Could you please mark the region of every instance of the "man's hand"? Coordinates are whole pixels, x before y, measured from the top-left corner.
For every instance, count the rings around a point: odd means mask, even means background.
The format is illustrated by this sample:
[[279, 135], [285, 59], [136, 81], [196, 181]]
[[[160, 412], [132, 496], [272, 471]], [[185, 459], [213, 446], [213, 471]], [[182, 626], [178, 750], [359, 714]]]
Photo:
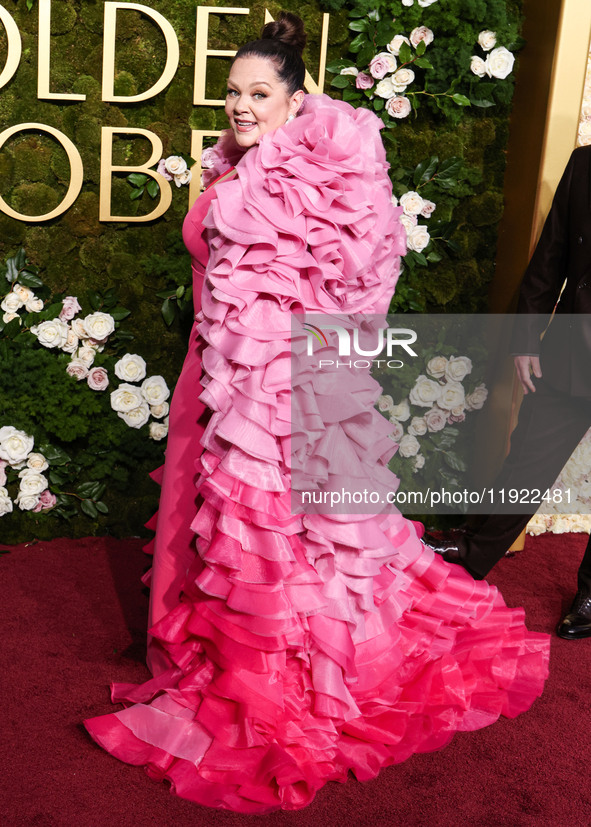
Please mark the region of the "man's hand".
[[531, 378], [532, 374], [537, 378], [542, 378], [539, 356], [535, 355], [521, 355], [513, 357], [516, 371], [525, 395], [530, 392], [535, 393], [536, 388]]

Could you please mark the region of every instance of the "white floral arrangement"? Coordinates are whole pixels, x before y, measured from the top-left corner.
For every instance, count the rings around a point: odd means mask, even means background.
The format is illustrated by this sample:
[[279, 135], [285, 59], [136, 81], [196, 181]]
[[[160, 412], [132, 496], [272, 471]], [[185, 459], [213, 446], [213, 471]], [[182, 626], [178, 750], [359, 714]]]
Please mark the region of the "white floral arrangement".
[[[110, 383], [108, 372], [103, 366], [93, 367], [96, 354], [103, 351], [111, 335], [115, 330], [115, 317], [108, 312], [97, 311], [80, 318], [81, 307], [76, 296], [67, 296], [63, 299], [61, 311], [55, 319], [47, 320], [31, 326], [29, 330], [43, 347], [70, 354], [71, 358], [65, 371], [79, 382], [85, 380], [93, 391], [101, 392], [106, 390]], [[115, 375], [126, 383], [143, 381], [140, 389], [128, 384], [119, 385], [118, 389], [111, 393], [111, 406], [129, 427], [140, 428], [148, 422], [151, 416], [158, 421], [149, 423], [149, 437], [155, 440], [162, 440], [168, 435], [168, 400], [170, 392], [163, 377], [158, 375], [146, 377], [146, 363], [140, 355], [126, 353], [115, 365]], [[43, 300], [37, 298], [30, 288], [15, 283], [0, 303], [0, 307], [4, 312], [3, 321], [7, 324], [17, 318], [22, 326], [24, 320], [19, 311], [30, 313], [42, 312], [44, 306]]]
[[0, 427], [0, 517], [13, 511], [13, 501], [7, 488], [8, 474], [12, 471], [16, 473], [19, 482], [17, 495], [14, 501], [22, 511], [38, 512], [52, 509], [56, 504], [58, 498], [50, 491], [47, 477], [42, 473], [50, 467], [46, 458], [41, 452], [34, 452], [34, 437], [12, 426]]
[[484, 53], [488, 53], [485, 59], [477, 55], [471, 57], [470, 69], [478, 78], [488, 77], [502, 80], [507, 78], [513, 69], [515, 58], [513, 54], [506, 48], [502, 46], [496, 47], [497, 37], [495, 32], [488, 30], [484, 30], [479, 33], [478, 44]]
[[428, 220], [436, 209], [436, 204], [430, 200], [424, 199], [417, 191], [407, 191], [399, 199], [393, 196], [392, 201], [395, 206], [400, 206], [404, 209], [400, 220], [406, 232], [407, 244], [408, 249], [418, 253], [422, 252], [430, 244], [430, 235], [426, 225], [418, 223], [419, 216]]
[[[418, 376], [408, 396], [396, 403], [389, 394], [380, 395], [377, 408], [390, 419], [394, 426], [391, 437], [398, 445], [398, 455], [412, 463], [412, 472], [416, 473], [425, 467], [426, 457], [421, 451], [423, 441], [434, 434], [444, 435], [445, 431], [465, 421], [467, 412], [481, 410], [489, 394], [484, 384], [479, 384], [467, 393], [463, 381], [472, 372], [472, 361], [466, 356], [446, 356], [438, 355], [431, 358], [426, 365], [426, 373]], [[452, 452], [447, 450], [446, 457], [451, 460], [451, 467], [458, 469], [461, 465], [461, 460], [454, 461]]]

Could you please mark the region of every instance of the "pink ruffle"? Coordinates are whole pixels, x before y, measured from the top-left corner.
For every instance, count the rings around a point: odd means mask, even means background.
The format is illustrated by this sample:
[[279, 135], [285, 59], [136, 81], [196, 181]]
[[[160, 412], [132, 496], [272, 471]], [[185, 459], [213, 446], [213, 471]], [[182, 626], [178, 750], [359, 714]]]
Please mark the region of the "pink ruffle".
[[[203, 503], [192, 519], [197, 551], [177, 605], [151, 628], [171, 667], [142, 686], [115, 686], [113, 699], [131, 704], [121, 711], [84, 722], [94, 739], [121, 760], [146, 766], [150, 777], [169, 780], [176, 794], [202, 804], [249, 813], [301, 808], [327, 780], [345, 781], [350, 769], [363, 780], [417, 752], [442, 748], [458, 730], [473, 730], [527, 709], [542, 690], [547, 671], [548, 639], [525, 630], [522, 611], [508, 609], [495, 588], [442, 561], [420, 545], [415, 525], [398, 514], [335, 516], [291, 513], [291, 385], [290, 362], [291, 312], [385, 313], [397, 276], [405, 239], [391, 201], [378, 119], [368, 112], [316, 95], [306, 99], [304, 112], [290, 124], [267, 135], [237, 163], [237, 178], [221, 184], [205, 223], [210, 229], [210, 256], [199, 331], [204, 341], [202, 401], [213, 411], [203, 435], [197, 487]], [[329, 394], [314, 413], [320, 456], [316, 477], [330, 478], [330, 455], [339, 455], [348, 437], [360, 475], [375, 466], [382, 475], [391, 449], [385, 430], [366, 462], [368, 432], [375, 437], [372, 407], [377, 388], [368, 377], [360, 379], [359, 396], [333, 417]]]

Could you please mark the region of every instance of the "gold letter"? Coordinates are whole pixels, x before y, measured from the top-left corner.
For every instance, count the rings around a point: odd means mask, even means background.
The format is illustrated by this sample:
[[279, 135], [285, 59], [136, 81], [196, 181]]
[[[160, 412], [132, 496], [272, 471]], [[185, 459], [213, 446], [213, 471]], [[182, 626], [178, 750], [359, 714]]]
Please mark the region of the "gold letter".
[[[105, 2], [104, 27], [103, 60], [102, 100], [112, 102], [134, 102], [146, 100], [161, 92], [172, 80], [176, 72], [179, 61], [179, 45], [173, 26], [158, 12], [141, 4], [121, 2]], [[158, 25], [165, 37], [167, 53], [166, 65], [160, 78], [151, 88], [140, 94], [129, 96], [115, 96], [114, 91], [115, 56], [116, 18], [118, 9], [132, 9], [143, 13], [150, 18]]]
[[[99, 221], [132, 222], [146, 222], [157, 218], [164, 214], [170, 205], [172, 198], [172, 192], [169, 182], [157, 172], [149, 168], [162, 158], [163, 152], [162, 142], [156, 134], [142, 128], [126, 128], [102, 127], [101, 151], [100, 196]], [[158, 205], [149, 215], [139, 216], [111, 216], [111, 172], [138, 172], [143, 173], [155, 179], [159, 184], [161, 197]], [[142, 135], [150, 141], [153, 150], [150, 159], [142, 166], [133, 167], [112, 165], [112, 147], [113, 137], [115, 133], [122, 134]]]
[[85, 100], [86, 96], [82, 94], [66, 93], [53, 93], [49, 91], [50, 79], [50, 40], [51, 18], [51, 0], [39, 0], [39, 22], [38, 45], [38, 99], [61, 100]]
[[0, 76], [0, 89], [10, 81], [19, 65], [22, 49], [22, 42], [19, 30], [13, 18], [5, 8], [0, 5], [0, 20], [5, 28], [8, 44], [8, 50], [6, 64]]
[[218, 130], [192, 130], [191, 141], [191, 157], [196, 160], [195, 164], [191, 167], [192, 177], [189, 186], [189, 210], [193, 205], [201, 190], [201, 176], [202, 172], [201, 161], [201, 157], [203, 150], [203, 137], [219, 136], [222, 133]]
[[71, 175], [70, 185], [66, 194], [60, 205], [51, 212], [40, 216], [32, 216], [20, 214], [7, 205], [0, 196], [0, 210], [14, 219], [29, 222], [42, 222], [55, 218], [65, 212], [74, 202], [78, 196], [82, 187], [83, 179], [83, 166], [81, 157], [75, 145], [60, 131], [50, 126], [37, 123], [25, 123], [8, 128], [0, 134], [0, 149], [8, 139], [18, 132], [26, 130], [45, 131], [57, 139], [65, 149], [70, 163]]
[[225, 100], [205, 99], [206, 73], [206, 66], [207, 56], [217, 56], [234, 57], [236, 50], [208, 50], [208, 33], [209, 15], [213, 13], [218, 14], [249, 14], [249, 9], [243, 8], [221, 7], [199, 7], [197, 9], [195, 64], [194, 98], [193, 105], [219, 106], [224, 105]]
[[[321, 42], [320, 60], [319, 65], [319, 79], [317, 84], [306, 69], [304, 86], [311, 94], [322, 94], [324, 87], [328, 36], [329, 14], [324, 12], [323, 16]], [[267, 9], [265, 9], [265, 24], [269, 22], [273, 22], [273, 18]]]

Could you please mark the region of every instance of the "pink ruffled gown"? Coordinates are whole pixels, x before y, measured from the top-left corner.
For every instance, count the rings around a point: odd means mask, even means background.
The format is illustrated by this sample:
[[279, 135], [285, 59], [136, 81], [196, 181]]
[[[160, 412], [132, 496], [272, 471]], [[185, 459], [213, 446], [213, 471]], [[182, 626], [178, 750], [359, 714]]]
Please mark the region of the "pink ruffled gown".
[[[125, 709], [84, 722], [93, 738], [121, 761], [145, 766], [152, 779], [169, 779], [175, 794], [205, 805], [249, 813], [304, 807], [328, 780], [345, 781], [350, 769], [361, 781], [414, 754], [444, 747], [456, 731], [476, 729], [526, 710], [541, 692], [547, 673], [549, 638], [526, 631], [522, 610], [507, 609], [497, 589], [434, 556], [419, 543], [414, 525], [398, 514], [338, 516], [292, 514], [290, 495], [290, 347], [291, 311], [385, 313], [405, 246], [389, 186], [377, 117], [322, 96], [310, 96], [294, 122], [267, 135], [236, 164], [236, 175], [202, 195], [185, 221], [184, 236], [195, 261], [196, 297], [209, 251], [202, 312], [198, 317], [202, 356], [194, 338], [174, 397], [153, 563], [149, 660], [154, 678], [141, 686], [115, 685], [112, 699], [125, 703]], [[346, 439], [357, 414], [341, 404], [342, 415], [326, 427]], [[218, 173], [229, 167], [226, 139], [217, 146]], [[363, 463], [365, 448], [349, 440]], [[207, 248], [201, 233], [201, 219], [209, 231]]]

